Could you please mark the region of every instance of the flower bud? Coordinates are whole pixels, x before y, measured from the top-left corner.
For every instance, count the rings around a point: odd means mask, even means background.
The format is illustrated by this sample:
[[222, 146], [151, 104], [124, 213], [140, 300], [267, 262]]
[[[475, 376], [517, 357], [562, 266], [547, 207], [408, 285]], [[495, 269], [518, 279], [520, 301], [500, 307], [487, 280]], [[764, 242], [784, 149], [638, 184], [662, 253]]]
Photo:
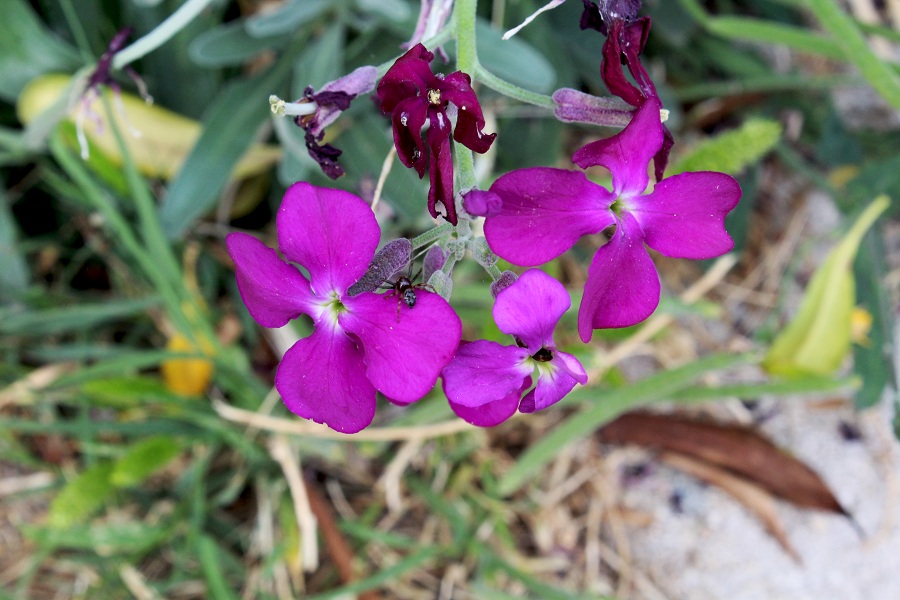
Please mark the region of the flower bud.
[[364, 292], [375, 290], [390, 277], [409, 264], [412, 248], [411, 241], [403, 237], [389, 242], [380, 250], [376, 253], [364, 275], [348, 289], [348, 294], [354, 296]]

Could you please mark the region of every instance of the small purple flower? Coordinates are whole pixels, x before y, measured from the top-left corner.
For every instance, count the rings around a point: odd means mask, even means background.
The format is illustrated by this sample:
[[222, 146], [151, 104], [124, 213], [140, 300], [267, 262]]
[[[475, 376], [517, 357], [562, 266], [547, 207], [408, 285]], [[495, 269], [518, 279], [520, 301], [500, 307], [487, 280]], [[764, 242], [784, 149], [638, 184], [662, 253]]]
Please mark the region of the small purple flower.
[[343, 433], [356, 433], [371, 423], [376, 409], [376, 390], [402, 405], [418, 400], [432, 389], [440, 372], [452, 356], [461, 336], [461, 322], [449, 304], [436, 294], [419, 289], [416, 306], [412, 309], [388, 294], [365, 292], [351, 297], [346, 291], [365, 273], [379, 241], [380, 232], [373, 213], [363, 200], [348, 192], [315, 187], [303, 181], [288, 188], [276, 220], [280, 250], [287, 259], [307, 269], [309, 279], [254, 237], [240, 232], [227, 235], [228, 250], [235, 263], [239, 293], [253, 318], [263, 327], [280, 327], [303, 314], [310, 316], [315, 326], [312, 335], [297, 342], [284, 356], [275, 376], [275, 386], [289, 409], [300, 416], [326, 425]]
[[501, 257], [518, 265], [537, 266], [551, 260], [568, 250], [584, 235], [598, 234], [615, 225], [611, 239], [597, 251], [590, 266], [578, 320], [579, 335], [586, 342], [591, 339], [593, 329], [632, 326], [649, 316], [659, 304], [660, 285], [656, 269], [643, 243], [668, 257], [706, 259], [729, 252], [734, 244], [724, 228], [725, 215], [735, 207], [742, 191], [734, 178], [719, 172], [695, 172], [678, 174], [658, 182], [650, 194], [643, 194], [649, 183], [648, 165], [663, 143], [659, 100], [649, 98], [624, 130], [614, 136], [585, 145], [572, 158], [580, 168], [602, 165], [611, 171], [613, 191], [589, 181], [583, 172], [541, 167], [516, 170], [498, 178], [489, 190], [502, 198], [501, 214], [486, 218], [484, 230], [489, 245]]
[[349, 74], [325, 84], [317, 93], [311, 86], [305, 89], [303, 98], [293, 103], [286, 103], [275, 96], [269, 97], [273, 112], [282, 116], [287, 115], [294, 116], [295, 123], [305, 131], [305, 143], [310, 156], [317, 162], [325, 175], [335, 180], [344, 174], [344, 169], [336, 162], [342, 151], [331, 144], [320, 144], [324, 136], [324, 129], [338, 118], [342, 112], [348, 109], [353, 99], [360, 94], [367, 93], [374, 89], [377, 78], [377, 69], [371, 65], [358, 68]]
[[[543, 409], [557, 402], [572, 390], [576, 383], [587, 384], [587, 374], [578, 360], [570, 354], [557, 350], [553, 338], [553, 331], [558, 321], [570, 306], [570, 298], [562, 284], [541, 271], [532, 269], [525, 272], [513, 283], [498, 293], [493, 310], [494, 320], [502, 332], [514, 336], [517, 345], [506, 346], [487, 340], [461, 343], [453, 359], [442, 371], [443, 388], [451, 407], [460, 418], [477, 426], [490, 427], [505, 421], [517, 410], [527, 414]], [[532, 382], [532, 375], [536, 367], [539, 373], [536, 386], [525, 394]]]
[[[457, 219], [453, 191], [453, 165], [450, 140], [452, 124], [448, 112], [450, 102], [457, 110], [453, 139], [475, 152], [484, 153], [489, 149], [497, 134], [483, 134], [485, 121], [469, 76], [459, 70], [446, 76], [432, 73], [430, 63], [435, 56], [421, 44], [417, 44], [393, 64], [377, 86], [377, 96], [382, 112], [391, 115], [395, 147], [401, 161], [407, 168], [415, 168], [421, 179], [428, 167], [430, 178], [428, 201], [429, 213], [436, 218], [442, 213], [447, 222], [457, 225]], [[429, 125], [424, 141], [421, 133], [427, 117]], [[438, 212], [437, 204], [443, 205], [443, 213]]]

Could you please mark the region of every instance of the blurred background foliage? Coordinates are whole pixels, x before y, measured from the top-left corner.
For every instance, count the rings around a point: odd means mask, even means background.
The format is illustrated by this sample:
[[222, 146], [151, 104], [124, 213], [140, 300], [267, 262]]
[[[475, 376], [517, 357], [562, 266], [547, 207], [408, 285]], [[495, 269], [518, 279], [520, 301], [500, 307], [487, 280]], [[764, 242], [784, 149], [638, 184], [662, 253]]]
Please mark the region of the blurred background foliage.
[[[403, 412], [384, 403], [372, 432], [349, 440], [297, 422], [270, 391], [280, 343], [257, 327], [243, 308], [222, 239], [232, 229], [252, 230], [274, 240], [273, 219], [285, 187], [298, 180], [342, 187], [370, 201], [392, 141], [388, 122], [367, 98], [359, 98], [328, 132], [348, 174], [336, 183], [326, 179], [306, 153], [302, 133], [287, 120], [269, 119], [268, 94], [294, 99], [359, 66], [390, 64], [413, 31], [420, 6], [408, 0], [216, 0], [165, 44], [133, 64], [155, 101], [147, 106], [121, 72], [126, 120], [111, 95], [96, 107], [108, 126], [90, 141], [90, 158], [79, 158], [70, 83], [92, 67], [118, 29], [133, 26], [135, 39], [154, 30], [183, 3], [175, 0], [3, 0], [4, 27], [0, 36], [0, 503], [24, 512], [0, 519], [7, 543], [0, 558], [0, 598], [327, 598], [386, 589], [386, 597], [428, 597], [461, 564], [460, 589], [474, 598], [598, 598], [602, 592], [563, 574], [529, 569], [534, 548], [520, 517], [534, 506], [529, 492], [560, 448], [591, 435], [618, 413], [650, 403], [835, 390], [862, 384], [854, 396], [862, 407], [877, 404], [896, 379], [888, 352], [897, 300], [886, 290], [883, 242], [877, 227], [863, 239], [854, 269], [858, 303], [868, 316], [867, 343], [854, 346], [855, 378], [827, 374], [718, 387], [707, 375], [758, 362], [760, 356], [704, 347], [705, 357], [632, 383], [609, 357], [636, 339], [651, 340], [680, 316], [722, 323], [763, 351], [797, 308], [784, 294], [776, 307], [754, 314], [746, 331], [718, 297], [699, 301], [671, 293], [664, 298], [653, 326], [600, 333], [596, 346], [575, 344], [574, 314], [566, 315], [561, 343], [599, 375], [550, 415], [486, 432], [458, 426], [438, 391]], [[743, 269], [751, 271], [766, 240], [778, 235], [794, 208], [773, 201], [777, 185], [815, 187], [833, 196], [844, 217], [833, 230], [833, 241], [875, 196], [900, 189], [898, 64], [894, 59], [900, 35], [890, 21], [857, 20], [836, 0], [645, 0], [654, 24], [644, 59], [667, 107], [677, 142], [670, 171], [716, 169], [738, 176], [745, 196], [728, 222]], [[577, 29], [582, 4], [573, 0], [541, 16], [509, 42], [499, 36], [543, 4], [531, 0], [480, 2], [477, 52], [485, 68], [511, 83], [544, 95], [566, 86], [605, 96], [599, 76], [601, 36]], [[498, 143], [476, 166], [484, 186], [509, 169], [539, 165], [569, 166], [570, 153], [587, 139], [612, 132], [558, 123], [547, 109], [517, 103], [481, 85], [479, 95]], [[424, 209], [427, 184], [396, 164], [386, 179], [378, 216], [386, 239], [419, 234], [432, 225]], [[486, 276], [472, 260], [456, 270], [453, 302], [465, 324], [465, 338], [496, 337]], [[571, 285], [575, 303], [592, 248], [580, 247], [547, 268]], [[309, 515], [319, 520], [323, 555], [316, 564], [316, 537]]]

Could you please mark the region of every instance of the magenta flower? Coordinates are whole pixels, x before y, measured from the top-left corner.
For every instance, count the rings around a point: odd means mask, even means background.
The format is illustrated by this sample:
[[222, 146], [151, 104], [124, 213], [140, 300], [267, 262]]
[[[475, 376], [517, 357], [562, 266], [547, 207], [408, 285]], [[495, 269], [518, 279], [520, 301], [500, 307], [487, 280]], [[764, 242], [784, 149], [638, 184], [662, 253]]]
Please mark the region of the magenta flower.
[[237, 281], [241, 296], [253, 318], [263, 327], [280, 327], [304, 313], [313, 319], [314, 332], [289, 349], [278, 368], [274, 384], [289, 409], [300, 416], [327, 425], [338, 432], [355, 433], [371, 423], [376, 409], [376, 390], [403, 405], [419, 399], [432, 389], [440, 372], [453, 355], [461, 336], [461, 322], [446, 300], [426, 290], [417, 290], [417, 303], [410, 309], [395, 296], [366, 292], [350, 297], [346, 290], [366, 272], [379, 241], [380, 231], [373, 214], [365, 202], [349, 192], [315, 187], [302, 181], [288, 189], [277, 216], [279, 248], [287, 259], [307, 269], [309, 280], [301, 271], [278, 257], [275, 251], [248, 234], [234, 233], [227, 235], [228, 250], [235, 263]]
[[[571, 391], [576, 383], [585, 384], [588, 376], [579, 361], [573, 355], [557, 350], [553, 338], [553, 329], [571, 304], [568, 293], [558, 281], [539, 270], [528, 270], [509, 286], [498, 293], [493, 310], [494, 320], [502, 332], [514, 336], [517, 345], [506, 346], [487, 340], [461, 343], [453, 359], [442, 371], [443, 388], [451, 407], [459, 417], [472, 424], [484, 427], [494, 426], [508, 419], [516, 410], [529, 413], [544, 409], [558, 401]], [[536, 367], [538, 371], [538, 380], [535, 387], [522, 396], [532, 383], [531, 375]]]
[[734, 178], [719, 172], [681, 173], [658, 182], [650, 194], [643, 194], [649, 183], [648, 164], [663, 143], [659, 100], [651, 98], [639, 109], [631, 123], [617, 135], [585, 145], [572, 158], [581, 169], [601, 165], [612, 171], [612, 191], [590, 181], [583, 172], [541, 167], [516, 170], [498, 178], [489, 190], [502, 198], [501, 213], [485, 218], [485, 236], [491, 248], [501, 257], [518, 265], [535, 266], [550, 261], [570, 249], [583, 235], [598, 234], [614, 224], [615, 230], [608, 242], [597, 250], [590, 267], [578, 318], [578, 330], [583, 341], [590, 341], [593, 329], [632, 326], [649, 316], [659, 304], [660, 282], [644, 243], [667, 257], [707, 259], [729, 252], [734, 244], [724, 228], [725, 215], [735, 207], [742, 191]]
[[[416, 170], [421, 179], [428, 165], [430, 180], [428, 210], [435, 219], [440, 213], [449, 222], [455, 225], [457, 220], [453, 191], [453, 162], [451, 152], [451, 120], [447, 112], [451, 103], [456, 109], [456, 126], [453, 132], [453, 139], [475, 152], [484, 153], [489, 149], [497, 134], [483, 134], [485, 121], [469, 76], [459, 70], [446, 76], [433, 74], [429, 65], [435, 56], [421, 44], [416, 44], [393, 64], [378, 85], [376, 93], [383, 113], [391, 115], [395, 147], [402, 164]], [[423, 142], [422, 132], [427, 117], [429, 126]], [[438, 212], [437, 204], [443, 205], [443, 213]]]

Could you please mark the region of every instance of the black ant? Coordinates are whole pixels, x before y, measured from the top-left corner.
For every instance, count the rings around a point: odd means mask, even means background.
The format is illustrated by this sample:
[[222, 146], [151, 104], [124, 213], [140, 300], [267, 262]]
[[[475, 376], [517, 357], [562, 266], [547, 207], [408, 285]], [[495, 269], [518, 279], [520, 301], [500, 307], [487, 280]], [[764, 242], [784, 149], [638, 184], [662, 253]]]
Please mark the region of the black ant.
[[389, 290], [388, 296], [398, 296], [397, 309], [397, 319], [399, 323], [401, 303], [405, 303], [410, 309], [414, 308], [417, 302], [416, 289], [426, 289], [431, 290], [431, 286], [423, 283], [414, 284], [413, 280], [417, 279], [422, 272], [421, 268], [414, 276], [412, 273], [413, 263], [410, 262], [409, 269], [406, 275], [402, 275], [396, 279], [393, 283], [387, 282], [382, 284], [379, 289]]

